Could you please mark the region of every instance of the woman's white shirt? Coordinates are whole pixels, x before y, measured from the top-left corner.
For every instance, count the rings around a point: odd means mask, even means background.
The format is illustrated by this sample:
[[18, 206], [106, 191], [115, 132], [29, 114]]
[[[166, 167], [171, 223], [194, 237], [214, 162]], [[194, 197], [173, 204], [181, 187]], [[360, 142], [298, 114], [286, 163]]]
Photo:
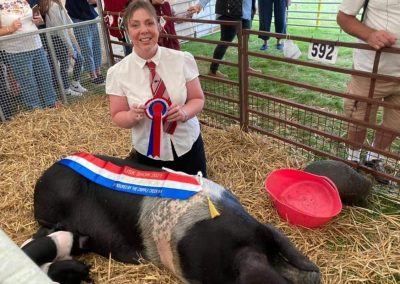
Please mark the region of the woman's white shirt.
[[[146, 64], [146, 60], [141, 58], [133, 50], [133, 52], [108, 70], [106, 82], [106, 91], [107, 95], [125, 96], [130, 106], [133, 104], [143, 104], [153, 97], [150, 85], [150, 72]], [[160, 76], [164, 82], [172, 102], [179, 105], [184, 105], [187, 99], [187, 94], [186, 83], [198, 77], [199, 74], [196, 62], [193, 56], [189, 53], [166, 48], [159, 46], [155, 55], [151, 60], [156, 64], [156, 71]], [[173, 160], [173, 156], [171, 142], [173, 143], [177, 155], [181, 156], [189, 151], [200, 134], [200, 127], [198, 118], [194, 117], [183, 123], [179, 122], [173, 135], [163, 132], [161, 140], [161, 149], [160, 160]], [[132, 140], [133, 146], [140, 154], [147, 155], [149, 135], [151, 127], [151, 120], [146, 117], [132, 128]]]
[[[29, 32], [36, 31], [37, 29], [36, 25], [32, 21], [32, 11], [29, 5], [26, 1], [22, 0], [0, 0], [0, 19], [1, 27], [6, 27], [11, 25], [15, 20], [20, 19], [22, 23], [22, 27], [12, 34], [21, 34]], [[35, 35], [26, 37], [21, 37], [14, 39], [8, 40], [4, 40], [0, 41], [0, 49], [4, 50], [8, 53], [16, 53], [30, 51], [40, 48], [42, 45], [41, 40], [39, 35]]]

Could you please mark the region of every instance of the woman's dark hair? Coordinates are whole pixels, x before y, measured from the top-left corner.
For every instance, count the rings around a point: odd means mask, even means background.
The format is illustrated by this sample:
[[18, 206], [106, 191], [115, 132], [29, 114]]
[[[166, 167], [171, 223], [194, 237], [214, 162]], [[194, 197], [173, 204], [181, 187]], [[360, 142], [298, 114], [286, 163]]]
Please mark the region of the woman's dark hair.
[[128, 27], [128, 21], [137, 10], [142, 9], [146, 10], [157, 22], [157, 15], [155, 10], [153, 6], [150, 2], [149, 0], [133, 0], [128, 4], [124, 11], [124, 15], [123, 19], [126, 30]]

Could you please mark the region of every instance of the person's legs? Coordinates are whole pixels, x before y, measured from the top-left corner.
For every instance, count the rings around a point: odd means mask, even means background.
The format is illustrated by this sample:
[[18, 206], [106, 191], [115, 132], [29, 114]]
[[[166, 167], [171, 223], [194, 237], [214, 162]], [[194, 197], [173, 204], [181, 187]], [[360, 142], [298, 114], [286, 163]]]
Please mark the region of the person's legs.
[[70, 83], [70, 89], [76, 92], [83, 93], [88, 91], [87, 89], [82, 86], [80, 82], [82, 69], [83, 63], [83, 58], [80, 52], [77, 47], [73, 44], [74, 52], [74, 64], [72, 76], [72, 79]]
[[74, 66], [73, 68], [72, 79], [77, 82], [80, 82], [82, 69], [83, 64], [83, 60], [84, 60], [82, 55], [78, 49], [75, 45], [73, 45], [74, 51]]
[[[384, 99], [385, 101], [400, 105], [400, 85], [397, 83], [381, 81], [376, 81], [374, 95], [374, 99]], [[377, 130], [375, 133], [374, 139], [372, 147], [379, 150], [387, 150], [396, 137], [395, 135], [387, 131]], [[350, 81], [349, 88], [351, 94], [362, 94], [364, 97], [368, 95], [370, 83], [370, 79], [354, 76], [351, 83]], [[400, 111], [388, 108], [384, 108], [383, 122], [382, 126], [398, 131], [399, 129]], [[384, 164], [379, 154], [373, 151], [369, 151], [364, 161], [364, 165], [378, 172], [384, 173], [385, 171]], [[366, 131], [365, 128], [361, 128], [362, 131], [349, 131], [349, 139], [355, 139], [356, 142], [363, 143]], [[356, 106], [356, 112], [358, 112], [358, 119], [363, 119], [366, 112], [367, 104], [358, 102], [359, 106]], [[371, 106], [370, 123], [376, 123], [377, 106]], [[388, 184], [388, 180], [378, 175], [375, 178], [379, 183]], [[350, 150], [349, 154], [353, 152]]]
[[[1, 111], [0, 116], [0, 120], [4, 119], [7, 120], [11, 118], [13, 113], [12, 106], [11, 94], [8, 92], [7, 85], [6, 75], [7, 71], [5, 66], [0, 60], [0, 109]], [[2, 114], [5, 117], [1, 117]]]
[[6, 56], [8, 64], [11, 68], [15, 78], [20, 88], [22, 101], [26, 107], [30, 109], [41, 108], [40, 100], [38, 94], [38, 86], [37, 86], [33, 70], [33, 65], [32, 52], [23, 52], [19, 53], [6, 53]]
[[[383, 95], [388, 95], [384, 97], [384, 101], [395, 105], [400, 106], [400, 83], [377, 81], [376, 89]], [[384, 108], [382, 126], [399, 132], [400, 126], [400, 110], [393, 109], [389, 108]], [[373, 146], [378, 149], [385, 150], [389, 148], [392, 143], [396, 138], [394, 134], [380, 130], [377, 130], [374, 137]]]
[[[220, 39], [221, 41], [225, 41], [232, 42], [237, 33], [235, 26], [233, 26], [221, 25]], [[214, 51], [213, 55], [213, 59], [217, 59], [221, 60], [224, 56], [228, 47], [224, 45], [217, 45]], [[217, 63], [213, 62], [210, 66], [210, 71], [212, 74], [216, 74], [219, 67], [219, 63]], [[220, 20], [232, 20], [232, 19], [222, 16], [217, 19]]]
[[251, 29], [252, 23], [252, 21], [251, 20], [243, 19], [242, 20], [242, 29]]
[[[286, 32], [286, 1], [282, 0], [274, 0], [274, 13], [275, 31], [276, 33], [280, 33], [285, 34]], [[277, 44], [277, 48], [281, 50], [283, 47], [282, 43], [281, 45], [279, 40], [278, 38]]]
[[[82, 55], [84, 59], [84, 70], [90, 73], [90, 75], [92, 79], [96, 77], [95, 72], [95, 65], [92, 47], [92, 38], [91, 31], [89, 27], [90, 26], [80, 26], [74, 28], [74, 33], [79, 45], [81, 52]], [[74, 23], [75, 22], [81, 22], [80, 20], [72, 19]]]
[[[359, 101], [355, 101], [350, 99], [344, 99], [344, 109], [346, 116], [352, 118], [360, 120], [364, 120], [367, 109], [367, 104], [363, 102]], [[356, 76], [352, 76], [351, 82], [349, 82], [347, 91], [349, 94], [356, 95], [362, 97], [367, 97], [369, 91], [370, 79], [362, 77]], [[366, 127], [358, 125], [352, 124], [348, 128], [347, 138], [352, 142], [363, 144], [366, 136]], [[360, 148], [350, 146], [348, 160], [360, 161]], [[371, 106], [371, 111], [369, 117], [369, 122], [374, 123], [376, 119], [377, 106]]]
[[[46, 53], [48, 62], [51, 70], [51, 74], [52, 78], [53, 88], [56, 89], [58, 88], [58, 84], [56, 76], [55, 65], [54, 67], [53, 61], [51, 57], [51, 54], [48, 42], [47, 43], [46, 33], [41, 33], [40, 36], [43, 46], [44, 49]], [[54, 47], [57, 51], [57, 46], [55, 46]]]
[[33, 59], [33, 67], [39, 92], [39, 94], [43, 96], [44, 102], [44, 107], [54, 107], [57, 99], [55, 90], [52, 83], [51, 76], [51, 71], [49, 63], [47, 57], [47, 55], [43, 48], [40, 48], [32, 51]]
[[69, 85], [68, 72], [69, 64], [68, 55], [68, 51], [67, 47], [64, 42], [63, 42], [59, 36], [52, 36], [51, 39], [52, 39], [53, 45], [55, 48], [55, 54], [60, 66], [60, 72], [64, 90], [65, 89], [68, 89]]
[[91, 24], [90, 27], [92, 38], [91, 37], [92, 43], [92, 50], [94, 63], [96, 74], [97, 76], [101, 75], [101, 68], [100, 70], [102, 63], [101, 44], [99, 33], [98, 29], [97, 24]]
[[[273, 4], [273, 0], [258, 0], [259, 21], [259, 31], [265, 31], [269, 32], [271, 28], [272, 14]], [[264, 40], [264, 44], [262, 45], [260, 49], [264, 50], [268, 49], [268, 44], [269, 36], [259, 35], [258, 37], [263, 40]]]

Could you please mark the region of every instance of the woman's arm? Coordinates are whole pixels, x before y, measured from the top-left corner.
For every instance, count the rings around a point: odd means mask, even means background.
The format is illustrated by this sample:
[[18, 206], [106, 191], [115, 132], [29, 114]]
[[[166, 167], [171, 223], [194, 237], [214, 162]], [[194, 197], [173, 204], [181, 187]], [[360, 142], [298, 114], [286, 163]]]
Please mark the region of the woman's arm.
[[202, 90], [200, 82], [198, 76], [196, 78], [186, 83], [187, 93], [187, 98], [186, 103], [182, 106], [172, 104], [168, 112], [167, 121], [179, 121], [184, 122], [189, 119], [197, 115], [203, 108], [205, 100], [203, 91]]
[[20, 20], [18, 19], [16, 20], [14, 20], [10, 26], [2, 26], [0, 22], [1, 29], [0, 27], [0, 36], [10, 35], [12, 34], [20, 28], [21, 28], [22, 24]]
[[141, 105], [135, 105], [135, 104], [130, 107], [128, 103], [127, 98], [123, 96], [109, 95], [110, 109], [110, 113], [113, 121], [118, 127], [130, 129], [144, 118], [144, 114], [145, 106]]

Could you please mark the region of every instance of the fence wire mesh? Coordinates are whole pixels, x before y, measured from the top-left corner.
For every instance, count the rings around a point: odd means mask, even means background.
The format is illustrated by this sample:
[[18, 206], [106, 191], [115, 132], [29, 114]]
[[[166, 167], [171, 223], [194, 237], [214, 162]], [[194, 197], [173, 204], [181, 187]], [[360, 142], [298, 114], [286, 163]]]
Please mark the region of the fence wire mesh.
[[58, 106], [76, 101], [88, 94], [92, 94], [100, 91], [104, 92], [104, 73], [107, 68], [107, 63], [103, 38], [101, 31], [100, 19], [55, 28], [45, 29], [20, 35], [2, 36], [0, 40], [0, 121], [6, 121], [19, 112]]

